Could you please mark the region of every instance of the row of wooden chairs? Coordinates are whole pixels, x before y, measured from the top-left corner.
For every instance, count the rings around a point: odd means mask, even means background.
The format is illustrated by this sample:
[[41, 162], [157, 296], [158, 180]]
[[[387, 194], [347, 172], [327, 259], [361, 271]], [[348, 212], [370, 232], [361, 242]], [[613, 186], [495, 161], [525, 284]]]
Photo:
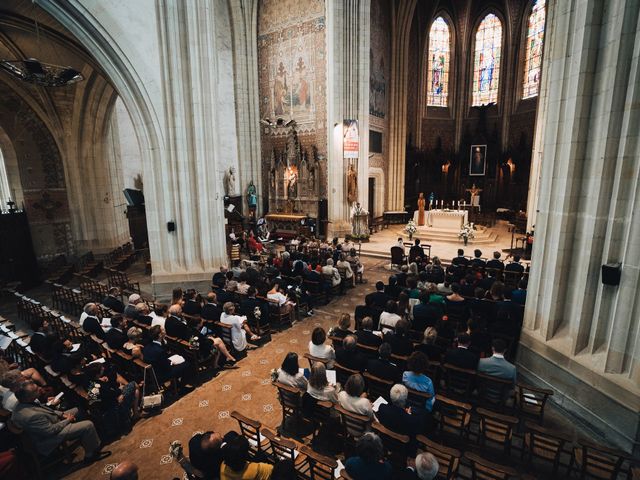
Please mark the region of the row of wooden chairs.
[[75, 272], [81, 275], [92, 277], [95, 277], [102, 270], [103, 266], [103, 262], [95, 258], [93, 252], [89, 251], [83, 255], [78, 258], [74, 266]]
[[121, 246], [117, 247], [105, 255], [104, 260], [106, 266], [113, 269], [124, 271], [136, 260], [137, 256], [133, 243], [127, 242]]
[[117, 287], [123, 292], [130, 294], [134, 293], [141, 294], [139, 282], [134, 282], [130, 280], [126, 272], [114, 269], [115, 268], [104, 268], [107, 272], [108, 276], [108, 281], [109, 287]]

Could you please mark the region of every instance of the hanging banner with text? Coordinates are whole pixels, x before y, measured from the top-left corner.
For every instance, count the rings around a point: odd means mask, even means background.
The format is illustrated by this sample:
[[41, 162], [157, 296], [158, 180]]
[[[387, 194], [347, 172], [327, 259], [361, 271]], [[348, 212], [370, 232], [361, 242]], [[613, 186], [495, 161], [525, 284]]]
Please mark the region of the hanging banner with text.
[[349, 159], [359, 158], [359, 137], [358, 120], [343, 120], [343, 158]]

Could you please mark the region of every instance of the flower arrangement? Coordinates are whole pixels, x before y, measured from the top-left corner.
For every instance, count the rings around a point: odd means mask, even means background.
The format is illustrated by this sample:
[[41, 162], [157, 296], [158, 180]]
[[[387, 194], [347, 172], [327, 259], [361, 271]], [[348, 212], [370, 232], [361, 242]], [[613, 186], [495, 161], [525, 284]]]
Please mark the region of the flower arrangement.
[[198, 336], [193, 335], [189, 340], [189, 348], [192, 350], [198, 350], [200, 346], [199, 345], [199, 340]]
[[474, 223], [468, 223], [462, 226], [460, 233], [459, 231], [458, 237], [464, 241], [465, 245], [466, 245], [469, 239], [473, 239], [475, 236], [474, 230], [476, 229]]
[[409, 220], [404, 230], [408, 233], [410, 239], [412, 238], [413, 234], [417, 231], [417, 227], [414, 221], [413, 220]]
[[270, 371], [271, 382], [274, 383], [278, 380], [278, 372], [275, 368], [273, 369]]

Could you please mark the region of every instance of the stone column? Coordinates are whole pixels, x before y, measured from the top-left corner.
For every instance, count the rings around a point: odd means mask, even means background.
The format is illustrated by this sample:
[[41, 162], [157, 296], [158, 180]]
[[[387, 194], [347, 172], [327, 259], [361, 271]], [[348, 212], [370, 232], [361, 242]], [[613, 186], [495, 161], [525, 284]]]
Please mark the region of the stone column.
[[[535, 238], [525, 317], [518, 360], [520, 371], [527, 380], [553, 388], [555, 401], [601, 430], [609, 440], [630, 451], [639, 452], [640, 424], [640, 208], [640, 27], [640, 3], [630, 0], [613, 0], [609, 2], [549, 2], [543, 75], [538, 122], [544, 125], [537, 133], [534, 151], [541, 155]], [[622, 276], [619, 287], [601, 284], [601, 264], [621, 262]]]
[[417, 0], [400, 0], [392, 4], [393, 17], [392, 21], [391, 74], [389, 112], [389, 149], [387, 175], [388, 183], [387, 187], [386, 210], [392, 210], [396, 211], [404, 209], [404, 199], [407, 128], [407, 78], [409, 54], [408, 49], [412, 21]]
[[368, 201], [368, 141], [369, 119], [368, 114], [369, 98], [370, 0], [327, 0], [327, 76], [328, 82], [327, 87], [328, 185], [329, 237], [340, 236], [351, 233], [350, 210], [346, 197], [346, 174], [342, 151], [343, 119], [357, 119], [359, 123], [360, 145], [358, 164], [358, 199], [365, 209]]
[[256, 218], [262, 214], [263, 198], [268, 198], [268, 187], [263, 188], [261, 168], [261, 151], [259, 115], [258, 57], [257, 50], [257, 18], [258, 0], [240, 0], [230, 2], [230, 11], [232, 24], [234, 69], [234, 84], [236, 108], [236, 125], [238, 140], [238, 156], [240, 160], [240, 189], [244, 199], [245, 217], [248, 212], [248, 206], [246, 200], [246, 192], [249, 184], [252, 180], [258, 192], [258, 203], [256, 211]]

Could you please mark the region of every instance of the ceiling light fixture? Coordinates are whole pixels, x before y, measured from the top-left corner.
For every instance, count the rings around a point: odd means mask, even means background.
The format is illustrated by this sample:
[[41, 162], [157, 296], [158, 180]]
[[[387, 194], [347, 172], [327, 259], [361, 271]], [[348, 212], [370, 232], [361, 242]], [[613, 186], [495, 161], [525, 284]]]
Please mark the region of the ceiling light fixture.
[[71, 85], [84, 80], [83, 75], [78, 71], [70, 67], [50, 64], [41, 62], [34, 58], [29, 58], [25, 60], [0, 60], [0, 70], [5, 72], [17, 79], [40, 86], [47, 87], [58, 87]]

